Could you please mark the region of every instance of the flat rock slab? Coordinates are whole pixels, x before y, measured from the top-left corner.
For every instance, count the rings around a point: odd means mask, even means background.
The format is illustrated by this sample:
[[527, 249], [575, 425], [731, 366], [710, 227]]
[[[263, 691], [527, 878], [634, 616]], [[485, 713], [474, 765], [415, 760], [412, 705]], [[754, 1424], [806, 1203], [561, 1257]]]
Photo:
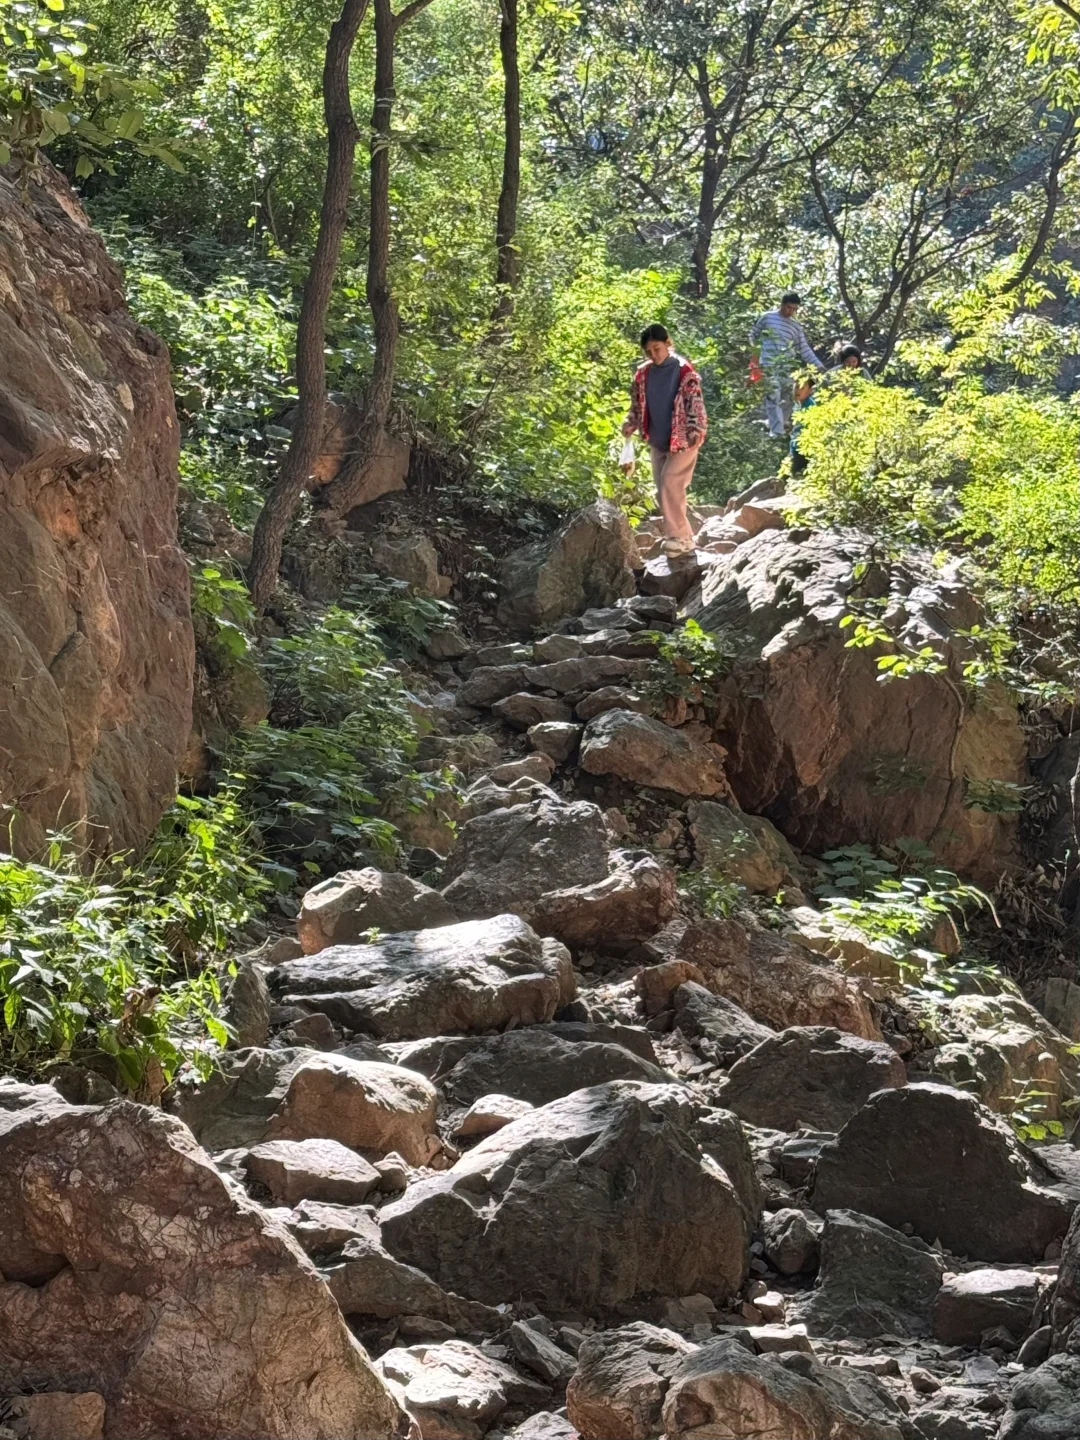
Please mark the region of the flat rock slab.
[[817, 1131], [838, 1131], [877, 1090], [906, 1084], [904, 1062], [888, 1044], [856, 1037], [828, 1026], [791, 1027], [767, 1038], [731, 1068], [720, 1101], [747, 1122], [763, 1128], [790, 1131], [806, 1128]]
[[1039, 1291], [1039, 1278], [1032, 1270], [1008, 1270], [985, 1267], [947, 1277], [935, 1301], [933, 1319], [934, 1337], [945, 1344], [976, 1347], [985, 1331], [1002, 1326], [1019, 1342], [1031, 1327]]
[[518, 915], [504, 914], [488, 919], [387, 937], [375, 944], [333, 947], [309, 958], [276, 967], [268, 979], [279, 1001], [324, 1012], [339, 1024], [386, 1039], [403, 1039], [451, 1032], [497, 1028], [509, 1024], [537, 1024], [551, 1019], [558, 1007], [573, 997], [575, 987], [568, 954], [557, 941], [540, 939]]
[[681, 731], [649, 717], [629, 710], [608, 710], [589, 721], [581, 742], [580, 765], [591, 774], [611, 774], [635, 784], [691, 796], [711, 796], [727, 788], [723, 767], [724, 751], [718, 746], [702, 743]]
[[315, 953], [332, 945], [356, 942], [372, 929], [387, 933], [425, 929], [453, 923], [459, 918], [449, 903], [435, 890], [403, 874], [385, 872], [370, 868], [343, 871], [321, 882], [304, 895], [297, 921], [297, 933], [305, 954]]
[[319, 1140], [265, 1142], [250, 1149], [239, 1163], [251, 1180], [266, 1187], [277, 1204], [291, 1207], [306, 1199], [327, 1201], [350, 1205], [362, 1203], [379, 1184], [380, 1176], [373, 1166], [353, 1151], [334, 1141]]
[[423, 1345], [387, 1351], [376, 1363], [381, 1374], [397, 1387], [410, 1414], [415, 1418], [423, 1435], [479, 1436], [511, 1402], [540, 1403], [549, 1398], [550, 1387], [526, 1378], [501, 1361], [463, 1341], [456, 1340], [437, 1345]]
[[688, 1092], [674, 1085], [648, 1085], [623, 1081], [580, 1091], [536, 1110], [483, 1141], [445, 1173], [417, 1183], [381, 1212], [384, 1243], [401, 1260], [423, 1269], [447, 1288], [492, 1305], [526, 1297], [545, 1310], [593, 1314], [606, 1311], [638, 1295], [705, 1294], [723, 1303], [737, 1291], [746, 1273], [751, 1224], [732, 1180], [714, 1159], [702, 1155], [693, 1132], [695, 1112]]
[[1062, 1196], [1038, 1183], [1039, 1174], [1025, 1157], [1006, 1123], [968, 1095], [941, 1085], [922, 1083], [878, 1092], [821, 1151], [810, 1201], [815, 1210], [846, 1208], [868, 1213], [898, 1228], [907, 1222], [928, 1243], [938, 1239], [951, 1251], [987, 1261], [1041, 1261], [1048, 1244], [1066, 1231], [1074, 1207]]

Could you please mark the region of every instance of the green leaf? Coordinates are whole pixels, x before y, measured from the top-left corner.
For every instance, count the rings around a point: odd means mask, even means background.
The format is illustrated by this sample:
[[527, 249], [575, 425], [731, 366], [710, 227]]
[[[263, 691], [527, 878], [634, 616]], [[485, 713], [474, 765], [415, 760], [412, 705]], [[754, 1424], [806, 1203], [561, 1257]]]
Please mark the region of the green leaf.
[[81, 154], [76, 163], [75, 174], [77, 178], [83, 179], [87, 178], [93, 174], [96, 168], [94, 162], [85, 154]]
[[115, 126], [115, 135], [121, 139], [132, 139], [142, 126], [144, 119], [143, 110], [136, 108], [132, 108], [125, 111], [120, 117]]

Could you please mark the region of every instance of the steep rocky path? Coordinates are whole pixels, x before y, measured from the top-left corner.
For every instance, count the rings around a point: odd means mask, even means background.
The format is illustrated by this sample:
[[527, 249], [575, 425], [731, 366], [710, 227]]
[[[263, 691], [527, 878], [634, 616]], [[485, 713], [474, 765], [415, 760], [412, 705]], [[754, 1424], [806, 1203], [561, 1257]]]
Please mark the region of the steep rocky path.
[[[1014, 823], [962, 806], [962, 776], [1015, 777], [1023, 755], [1016, 715], [994, 694], [974, 712], [956, 704], [948, 673], [882, 688], [868, 657], [844, 649], [836, 623], [849, 604], [860, 541], [785, 527], [786, 502], [764, 489], [703, 520], [698, 557], [673, 569], [602, 502], [503, 564], [497, 634], [478, 646], [449, 630], [432, 638], [422, 764], [457, 767], [469, 782], [455, 807], [408, 816], [409, 872], [346, 871], [308, 892], [295, 931], [242, 961], [230, 1001], [239, 1044], [209, 1081], [179, 1086], [165, 1115], [127, 1103], [70, 1106], [54, 1089], [0, 1083], [0, 1387], [10, 1397], [0, 1433], [34, 1437], [370, 1437], [411, 1432], [430, 1440], [723, 1437], [739, 1440], [1040, 1440], [1080, 1433], [1080, 1359], [1068, 1350], [1080, 1299], [1080, 1229], [1070, 1228], [1080, 1180], [1071, 1144], [1031, 1151], [1003, 1119], [1019, 1087], [1039, 1086], [1052, 1113], [1067, 1115], [1080, 1083], [1068, 1039], [1018, 995], [943, 994], [929, 1024], [901, 983], [957, 938], [947, 926], [904, 955], [833, 927], [813, 902], [822, 849], [917, 834], [970, 874], [993, 875], [1015, 859]], [[974, 616], [961, 587], [875, 561], [858, 583], [891, 606], [899, 630], [949, 645]], [[900, 752], [919, 756], [923, 787], [873, 790], [874, 766]], [[725, 637], [729, 661], [715, 666], [685, 641], [688, 615]]]

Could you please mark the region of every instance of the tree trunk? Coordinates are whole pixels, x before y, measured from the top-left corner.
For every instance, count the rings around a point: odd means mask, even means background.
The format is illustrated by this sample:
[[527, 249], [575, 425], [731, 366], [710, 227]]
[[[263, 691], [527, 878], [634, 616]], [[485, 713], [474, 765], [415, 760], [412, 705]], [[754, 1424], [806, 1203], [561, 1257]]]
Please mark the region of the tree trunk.
[[292, 437], [272, 489], [255, 525], [248, 577], [255, 606], [262, 610], [276, 586], [284, 535], [309, 478], [322, 440], [325, 406], [325, 323], [346, 223], [358, 134], [349, 93], [349, 64], [356, 36], [368, 7], [368, 0], [344, 0], [340, 16], [330, 29], [324, 65], [323, 92], [328, 144], [328, 156], [317, 241], [304, 291], [297, 332], [296, 353], [297, 405]]
[[699, 87], [699, 95], [705, 105], [704, 148], [698, 207], [691, 258], [691, 292], [696, 298], [705, 299], [709, 292], [709, 257], [716, 216], [716, 197], [721, 174], [718, 128], [715, 117], [707, 100], [703, 81]]
[[504, 319], [510, 312], [519, 277], [519, 257], [515, 242], [520, 182], [521, 127], [520, 104], [520, 80], [518, 60], [518, 0], [500, 0], [501, 17], [500, 32], [500, 50], [504, 82], [504, 146], [502, 182], [498, 205], [496, 233], [497, 255], [496, 285], [500, 288], [495, 317]]
[[373, 107], [371, 126], [369, 246], [366, 293], [373, 320], [375, 348], [372, 376], [366, 393], [365, 410], [353, 457], [321, 492], [320, 502], [331, 514], [341, 516], [362, 500], [370, 470], [378, 461], [380, 439], [390, 419], [399, 335], [399, 313], [389, 279], [390, 231], [390, 165], [391, 125], [395, 93], [395, 43], [398, 30], [431, 0], [413, 0], [395, 16], [390, 0], [373, 0], [376, 46]]

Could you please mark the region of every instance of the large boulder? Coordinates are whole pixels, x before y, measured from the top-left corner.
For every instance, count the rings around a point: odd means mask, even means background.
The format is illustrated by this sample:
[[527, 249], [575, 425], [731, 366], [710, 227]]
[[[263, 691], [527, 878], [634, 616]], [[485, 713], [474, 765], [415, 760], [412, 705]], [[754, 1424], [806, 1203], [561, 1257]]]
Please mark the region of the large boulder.
[[872, 1004], [857, 981], [847, 978], [827, 962], [813, 963], [803, 948], [771, 931], [748, 929], [734, 920], [702, 920], [685, 928], [672, 952], [672, 957], [697, 968], [705, 988], [736, 1003], [757, 1021], [779, 1031], [792, 1026], [830, 1026], [865, 1039], [882, 1039]]
[[750, 1124], [764, 1128], [792, 1131], [805, 1127], [817, 1131], [837, 1131], [857, 1112], [875, 1090], [906, 1084], [905, 1064], [887, 1043], [863, 1039], [829, 1027], [791, 1027], [767, 1038], [732, 1067], [722, 1093], [721, 1102]]
[[[743, 543], [729, 562], [706, 573], [700, 591], [687, 599], [687, 610], [708, 630], [729, 628], [749, 636], [760, 650], [752, 686], [732, 676], [717, 724], [717, 738], [728, 750], [727, 769], [735, 795], [745, 811], [768, 815], [799, 849], [817, 853], [855, 841], [889, 844], [898, 835], [920, 835], [943, 862], [980, 880], [994, 880], [1014, 857], [1015, 818], [966, 807], [963, 779], [1025, 780], [1025, 748], [1015, 705], [997, 682], [981, 689], [977, 705], [965, 701], [962, 667], [970, 652], [957, 632], [984, 621], [978, 605], [960, 579], [905, 561], [865, 563], [872, 542], [856, 532], [768, 530]], [[947, 671], [915, 674], [901, 683], [880, 684], [879, 647], [849, 649], [839, 620], [858, 608], [859, 596], [884, 600], [892, 628], [917, 650], [928, 643], [946, 659]]]
[[118, 1101], [106, 1107], [0, 1113], [0, 1298], [0, 1393], [28, 1390], [96, 1391], [105, 1398], [105, 1435], [135, 1440], [184, 1435], [189, 1440], [245, 1440], [254, 1435], [283, 1440], [372, 1440], [404, 1432], [397, 1405], [345, 1326], [337, 1307], [297, 1243], [263, 1211], [228, 1184], [179, 1120], [147, 1107]]
[[567, 1413], [583, 1440], [652, 1440], [662, 1429], [663, 1402], [671, 1379], [684, 1358], [694, 1353], [696, 1347], [673, 1331], [640, 1322], [588, 1336], [579, 1349], [577, 1368], [567, 1387]]
[[939, 1043], [924, 1062], [933, 1077], [974, 1094], [988, 1107], [1009, 1116], [1018, 1108], [1030, 1112], [1034, 1118], [1054, 1120], [1071, 1118], [1080, 1089], [1080, 1064], [1070, 1042], [1029, 1003], [1017, 995], [971, 995], [945, 998], [929, 1006], [924, 1026]]
[[636, 1296], [703, 1294], [724, 1302], [738, 1290], [746, 1273], [751, 1225], [734, 1183], [715, 1160], [699, 1151], [693, 1132], [694, 1112], [689, 1093], [679, 1087], [620, 1081], [577, 1092], [531, 1112], [480, 1143], [447, 1172], [412, 1184], [404, 1197], [381, 1210], [384, 1241], [393, 1254], [427, 1272], [448, 1289], [492, 1305], [524, 1297], [547, 1309], [593, 1314], [608, 1311]]
[[738, 1005], [722, 996], [715, 995], [698, 982], [688, 981], [676, 987], [672, 997], [675, 1027], [703, 1053], [725, 1066], [747, 1054], [775, 1032], [760, 1024]]
[[637, 785], [672, 791], [684, 795], [714, 795], [726, 788], [723, 763], [724, 752], [717, 746], [704, 743], [683, 731], [631, 710], [610, 709], [590, 720], [582, 737], [579, 762], [582, 769], [596, 775], [614, 775]]
[[1033, 1270], [981, 1267], [974, 1270], [946, 1277], [934, 1305], [933, 1324], [935, 1338], [945, 1345], [977, 1346], [983, 1334], [1000, 1326], [1009, 1331], [1017, 1341], [1022, 1340], [1031, 1327], [1040, 1290], [1039, 1277]]
[[784, 886], [797, 886], [802, 867], [793, 849], [775, 827], [764, 817], [747, 815], [734, 808], [703, 800], [695, 809], [692, 828], [695, 857], [703, 869], [720, 874], [754, 893], [773, 895]]
[[459, 918], [449, 903], [435, 890], [403, 874], [385, 872], [370, 867], [357, 871], [341, 871], [305, 892], [297, 920], [297, 934], [305, 954], [314, 954], [330, 946], [356, 942], [373, 929], [385, 933], [427, 929], [454, 923]]
[[1060, 1194], [1045, 1187], [1045, 1177], [1024, 1154], [1006, 1125], [971, 1096], [940, 1084], [922, 1083], [878, 1092], [820, 1152], [810, 1202], [816, 1210], [846, 1208], [870, 1214], [897, 1228], [908, 1223], [927, 1242], [941, 1241], [949, 1250], [988, 1261], [1016, 1262], [1041, 1259], [1049, 1243], [1065, 1233], [1074, 1207]]
[[1080, 1433], [1080, 1356], [1073, 1354], [1053, 1356], [1033, 1371], [1020, 1377], [1009, 1397], [1009, 1402], [998, 1432], [998, 1440], [1070, 1440]]
[[271, 989], [282, 1002], [321, 1012], [344, 1026], [390, 1040], [548, 1021], [576, 992], [567, 950], [554, 940], [542, 940], [515, 914], [497, 914], [493, 918], [387, 937], [368, 945], [339, 946], [276, 967], [269, 976]]
[[539, 934], [553, 936], [572, 948], [594, 947], [643, 939], [654, 933], [673, 916], [676, 904], [676, 879], [673, 870], [659, 863], [650, 853], [624, 850], [611, 853], [611, 874], [589, 885], [580, 885], [543, 894], [537, 903], [534, 923]]
[[205, 1147], [215, 1152], [275, 1140], [330, 1139], [355, 1150], [398, 1153], [411, 1164], [426, 1164], [441, 1148], [434, 1129], [438, 1095], [425, 1077], [398, 1066], [302, 1049], [265, 1050], [251, 1049], [228, 1055], [204, 1083], [179, 1085], [170, 1097], [170, 1104]]
[[121, 276], [66, 182], [44, 161], [28, 187], [0, 178], [0, 265], [5, 303], [0, 308], [0, 392], [4, 396], [0, 459], [0, 795], [14, 820], [12, 840], [21, 853], [39, 849], [48, 830], [74, 829], [78, 845], [106, 854], [140, 847], [174, 794], [176, 772], [191, 731], [194, 648], [187, 567], [177, 543], [178, 430], [166, 346], [132, 319], [125, 306]]
[[636, 1080], [662, 1083], [668, 1078], [663, 1070], [618, 1044], [599, 1040], [573, 1041], [534, 1027], [511, 1030], [497, 1036], [478, 1037], [461, 1053], [448, 1055], [449, 1065], [439, 1067], [432, 1078], [452, 1103], [467, 1106], [483, 1096], [497, 1092], [540, 1107], [577, 1091], [615, 1080]]
[[602, 881], [608, 874], [607, 829], [600, 808], [587, 802], [562, 803], [540, 798], [530, 804], [494, 809], [469, 821], [460, 829], [457, 845], [444, 870], [446, 901], [467, 920], [508, 911], [531, 923], [540, 896], [550, 891]]
[[425, 1344], [389, 1350], [377, 1361], [378, 1369], [399, 1394], [425, 1440], [478, 1440], [511, 1402], [535, 1404], [549, 1399], [549, 1388], [523, 1376], [501, 1360], [464, 1341], [452, 1340], [436, 1345]]
[[509, 554], [500, 565], [498, 620], [516, 634], [528, 634], [537, 629], [553, 629], [560, 621], [592, 607], [602, 607], [634, 594], [637, 552], [628, 520], [617, 506], [600, 499], [569, 519], [554, 536], [537, 541]]
[[932, 1309], [942, 1282], [944, 1267], [940, 1256], [921, 1239], [905, 1234], [869, 1216], [845, 1210], [827, 1211], [820, 1241], [818, 1284], [798, 1307], [797, 1314], [811, 1335], [870, 1338], [886, 1334], [913, 1337], [929, 1336], [932, 1326]]
[[[1063, 1348], [1071, 1342], [1076, 1327], [1075, 1322], [1080, 1312], [1080, 1212], [1078, 1210], [1069, 1226], [1062, 1249], [1058, 1280], [1054, 1296], [1052, 1314], [1055, 1348]], [[1080, 1330], [1076, 1338], [1080, 1341]]]
[[906, 1412], [876, 1376], [844, 1367], [825, 1368], [810, 1354], [789, 1351], [784, 1354], [757, 1356], [732, 1338], [715, 1340], [686, 1358], [673, 1376], [663, 1409], [664, 1436], [669, 1440], [702, 1440], [706, 1437], [752, 1437], [756, 1440], [888, 1440], [903, 1440]]
[[277, 1205], [291, 1207], [305, 1199], [351, 1205], [361, 1204], [380, 1183], [380, 1176], [371, 1164], [353, 1151], [335, 1141], [309, 1139], [300, 1141], [278, 1140], [262, 1143], [241, 1154], [240, 1165], [250, 1181], [266, 1188]]

